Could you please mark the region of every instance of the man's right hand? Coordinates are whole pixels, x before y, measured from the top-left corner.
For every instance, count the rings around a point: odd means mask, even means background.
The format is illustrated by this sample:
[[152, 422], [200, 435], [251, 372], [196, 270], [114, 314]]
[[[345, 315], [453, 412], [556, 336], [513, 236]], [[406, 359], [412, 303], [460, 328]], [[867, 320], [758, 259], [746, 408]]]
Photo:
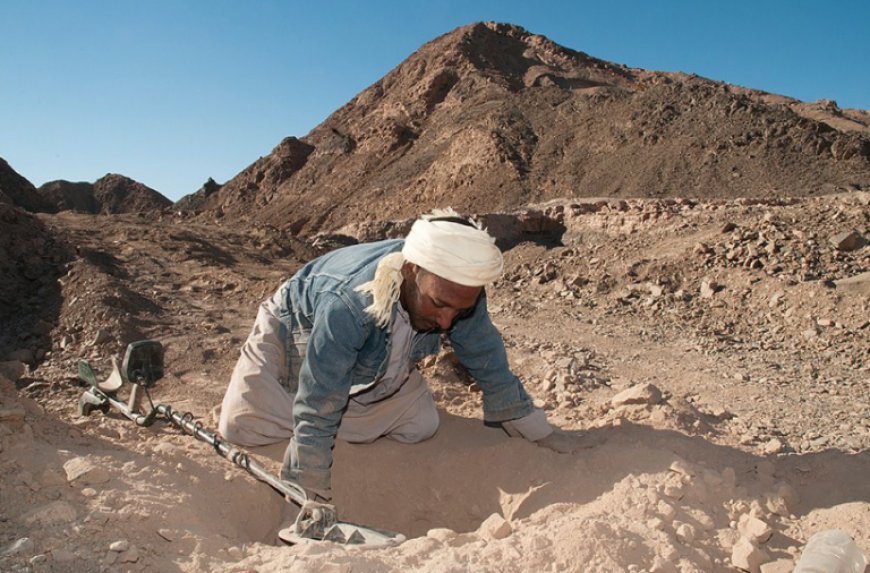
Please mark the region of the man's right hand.
[[337, 513], [334, 505], [310, 500], [303, 504], [298, 515], [295, 522], [295, 533], [300, 537], [318, 540], [322, 540], [327, 532], [337, 521]]
[[579, 433], [570, 433], [555, 429], [552, 433], [534, 442], [540, 446], [562, 454], [574, 454], [581, 450], [595, 447], [597, 444], [589, 439], [585, 434]]

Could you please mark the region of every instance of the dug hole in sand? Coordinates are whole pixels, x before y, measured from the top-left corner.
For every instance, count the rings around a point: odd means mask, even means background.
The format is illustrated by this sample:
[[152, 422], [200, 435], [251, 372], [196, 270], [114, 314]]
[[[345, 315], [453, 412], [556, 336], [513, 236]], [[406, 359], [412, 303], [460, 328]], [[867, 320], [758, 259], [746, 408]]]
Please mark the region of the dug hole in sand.
[[[277, 530], [294, 512], [276, 493], [165, 422], [143, 429], [117, 415], [96, 413], [68, 424], [45, 417], [36, 403], [15, 397], [9, 380], [3, 380], [3, 469], [17, 468], [4, 489], [4, 521], [20, 524], [23, 541], [4, 547], [3, 566], [8, 571], [354, 571], [734, 571], [790, 571], [805, 528], [842, 527], [865, 545], [870, 522], [867, 506], [868, 458], [832, 451], [775, 459], [749, 453], [670, 430], [627, 421], [659, 406], [631, 403], [620, 407], [622, 417], [581, 434], [587, 448], [574, 455], [557, 454], [483, 426], [480, 421], [441, 411], [441, 428], [432, 440], [411, 446], [384, 439], [368, 445], [336, 444], [333, 498], [343, 520], [403, 532], [410, 540], [389, 549], [366, 549], [320, 542], [288, 547], [277, 542]], [[257, 459], [277, 471], [283, 451], [283, 444], [253, 450]], [[36, 543], [48, 550], [25, 563], [16, 563], [16, 554]], [[102, 439], [84, 438], [77, 427], [102, 435]]]
[[[738, 567], [752, 571], [790, 571], [799, 545], [789, 528], [800, 527], [797, 514], [807, 516], [809, 524], [847, 525], [856, 536], [870, 524], [865, 503], [867, 461], [831, 452], [780, 463], [670, 431], [625, 422], [581, 434], [590, 447], [574, 455], [557, 454], [486, 428], [477, 421], [442, 413], [442, 427], [432, 440], [413, 446], [383, 440], [367, 446], [338, 443], [334, 476], [335, 500], [343, 519], [403, 532], [412, 538], [398, 547], [376, 551], [334, 546], [265, 549], [226, 571], [260, 570], [265, 565], [291, 571], [731, 571]], [[832, 492], [831, 483], [843, 484]]]

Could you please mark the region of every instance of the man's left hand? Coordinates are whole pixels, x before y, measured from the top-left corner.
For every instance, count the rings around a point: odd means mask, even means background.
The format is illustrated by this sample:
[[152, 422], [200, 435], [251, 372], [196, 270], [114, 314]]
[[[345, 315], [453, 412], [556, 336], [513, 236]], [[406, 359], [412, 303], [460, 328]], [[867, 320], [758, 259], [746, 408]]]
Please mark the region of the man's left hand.
[[586, 434], [578, 433], [569, 433], [558, 430], [554, 430], [552, 433], [534, 442], [539, 446], [564, 454], [572, 454], [584, 449], [589, 449], [596, 445]]

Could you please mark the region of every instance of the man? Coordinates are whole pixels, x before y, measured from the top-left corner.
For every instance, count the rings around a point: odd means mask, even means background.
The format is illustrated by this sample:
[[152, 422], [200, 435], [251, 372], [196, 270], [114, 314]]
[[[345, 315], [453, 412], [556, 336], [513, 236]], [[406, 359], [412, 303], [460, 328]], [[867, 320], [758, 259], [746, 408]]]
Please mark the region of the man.
[[225, 439], [243, 446], [258, 446], [289, 439], [281, 476], [302, 485], [311, 500], [330, 501], [332, 452], [336, 436], [354, 443], [366, 443], [385, 436], [408, 444], [431, 438], [440, 424], [435, 402], [414, 363], [439, 351], [441, 333], [446, 333], [457, 357], [482, 388], [485, 423], [503, 427], [509, 434], [564, 453], [578, 447], [567, 435], [555, 432], [540, 409], [535, 408], [520, 381], [509, 369], [503, 341], [488, 316], [484, 286], [498, 279], [503, 269], [502, 255], [491, 237], [479, 226], [447, 208], [417, 219], [405, 240], [390, 240], [341, 248], [309, 262], [260, 307], [253, 329], [241, 352], [222, 405], [219, 428]]

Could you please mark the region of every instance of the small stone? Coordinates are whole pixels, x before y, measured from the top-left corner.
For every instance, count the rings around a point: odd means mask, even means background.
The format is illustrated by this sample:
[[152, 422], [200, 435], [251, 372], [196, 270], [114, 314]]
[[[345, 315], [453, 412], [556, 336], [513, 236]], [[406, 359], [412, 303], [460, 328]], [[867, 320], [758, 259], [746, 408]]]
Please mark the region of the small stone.
[[426, 536], [442, 543], [446, 543], [457, 537], [457, 532], [448, 528], [434, 528], [429, 530], [426, 534]]
[[109, 481], [111, 477], [107, 471], [84, 457], [77, 457], [71, 459], [64, 463], [63, 467], [67, 475], [67, 479], [70, 483], [75, 482], [86, 485], [96, 485], [103, 484]]
[[741, 516], [738, 525], [738, 529], [745, 538], [754, 543], [764, 543], [769, 540], [773, 532], [771, 526], [762, 520], [747, 514]]
[[785, 297], [785, 293], [781, 291], [777, 291], [769, 300], [768, 305], [771, 308], [773, 308], [779, 304]]
[[731, 419], [734, 415], [724, 407], [720, 405], [719, 406], [715, 406], [710, 409], [710, 414], [715, 417], [721, 419]]
[[136, 563], [139, 559], [139, 554], [138, 550], [134, 545], [121, 555], [120, 560], [123, 563]]
[[732, 548], [731, 562], [733, 566], [751, 573], [760, 573], [761, 565], [769, 560], [769, 556], [763, 551], [754, 545], [748, 539], [742, 538]]
[[121, 539], [111, 543], [108, 550], [115, 552], [120, 553], [127, 551], [130, 547], [129, 541], [125, 539]]
[[792, 513], [783, 497], [777, 496], [769, 496], [766, 501], [766, 507], [770, 512], [783, 517], [787, 517]]
[[766, 443], [763, 447], [763, 453], [770, 455], [776, 454], [782, 452], [785, 447], [781, 440], [777, 438], [773, 438]]
[[697, 534], [695, 528], [691, 524], [678, 522], [674, 522], [676, 536], [678, 540], [685, 544], [691, 544], [695, 539]]
[[716, 283], [712, 281], [708, 280], [704, 280], [701, 284], [700, 289], [700, 296], [705, 299], [709, 299], [713, 297], [718, 290], [721, 290], [721, 287]]
[[662, 296], [664, 290], [661, 286], [654, 284], [650, 283], [648, 286], [650, 293], [651, 297], [658, 298]]
[[510, 535], [512, 532], [512, 528], [509, 522], [500, 515], [496, 513], [492, 513], [480, 526], [479, 531], [483, 537], [496, 540], [503, 539]]
[[632, 404], [644, 404], [655, 405], [662, 401], [662, 391], [655, 386], [649, 383], [643, 383], [632, 387], [621, 392], [612, 398], [611, 402], [614, 407]]
[[673, 519], [676, 514], [676, 511], [673, 506], [662, 500], [660, 500], [656, 506], [656, 510], [664, 519], [669, 521]]
[[834, 235], [830, 238], [830, 242], [837, 250], [844, 251], [852, 251], [860, 249], [865, 245], [867, 241], [861, 234], [854, 230], [851, 230]]
[[74, 338], [68, 334], [64, 334], [61, 338], [59, 345], [61, 349], [66, 349], [72, 346], [74, 342]]
[[237, 546], [232, 546], [227, 548], [227, 552], [230, 558], [236, 561], [238, 561], [244, 558], [244, 555], [241, 549]]
[[107, 343], [112, 340], [112, 336], [110, 332], [104, 329], [100, 329], [96, 332], [95, 336], [90, 345], [93, 346], [99, 346]]

